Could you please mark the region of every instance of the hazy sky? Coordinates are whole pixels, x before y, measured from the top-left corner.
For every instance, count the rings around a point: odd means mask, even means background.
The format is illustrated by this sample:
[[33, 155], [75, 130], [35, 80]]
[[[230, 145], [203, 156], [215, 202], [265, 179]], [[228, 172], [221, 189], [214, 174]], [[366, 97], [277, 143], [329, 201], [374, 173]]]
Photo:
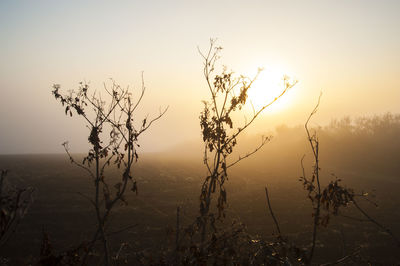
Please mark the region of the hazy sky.
[[65, 116], [62, 108], [51, 96], [52, 83], [60, 83], [65, 90], [76, 88], [79, 81], [89, 81], [94, 88], [101, 88], [103, 82], [112, 78], [122, 85], [140, 86], [140, 73], [144, 70], [147, 92], [141, 114], [157, 115], [159, 107], [170, 106], [168, 113], [142, 140], [143, 151], [158, 151], [179, 143], [200, 137], [198, 118], [202, 105], [200, 101], [208, 96], [202, 72], [202, 61], [197, 51], [197, 46], [204, 50], [208, 48], [209, 37], [217, 37], [223, 49], [221, 62], [240, 74], [253, 75], [258, 67], [265, 67], [265, 73], [285, 73], [298, 79], [300, 83], [288, 93], [286, 101], [280, 107], [265, 113], [253, 129], [254, 133], [268, 131], [278, 124], [302, 124], [315, 103], [320, 91], [324, 94], [316, 123], [325, 123], [332, 118], [339, 118], [345, 115], [368, 115], [387, 112], [400, 112], [400, 1], [265, 1], [81, 1], [3, 1], [0, 6], [0, 153], [38, 153], [63, 152], [60, 142], [70, 140], [72, 152], [83, 151], [87, 141], [86, 129], [82, 120]]

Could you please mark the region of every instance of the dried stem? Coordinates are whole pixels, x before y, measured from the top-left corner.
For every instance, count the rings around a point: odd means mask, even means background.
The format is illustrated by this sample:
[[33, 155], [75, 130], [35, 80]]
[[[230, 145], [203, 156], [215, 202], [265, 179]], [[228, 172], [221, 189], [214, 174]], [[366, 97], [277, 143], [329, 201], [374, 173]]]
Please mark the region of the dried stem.
[[268, 208], [275, 224], [276, 228], [278, 232], [278, 236], [279, 238], [283, 237], [281, 236], [281, 232], [278, 221], [277, 220], [272, 209], [271, 203], [270, 202], [268, 190], [266, 185], [265, 187], [265, 190], [267, 202]]
[[[320, 219], [321, 199], [321, 190], [319, 172], [320, 168], [319, 167], [319, 142], [317, 137], [315, 133], [311, 136], [308, 126], [309, 122], [313, 115], [317, 112], [320, 102], [321, 96], [322, 94], [319, 95], [318, 101], [312, 112], [310, 114], [305, 124], [305, 128], [308, 138], [314, 157], [314, 165], [313, 176], [317, 182], [317, 193], [315, 197], [317, 200], [317, 204], [315, 208], [314, 215], [313, 233], [312, 238], [312, 244], [308, 259], [308, 262], [311, 263], [314, 253], [317, 235], [317, 231]], [[304, 156], [301, 160], [303, 161]], [[304, 167], [302, 165], [303, 169], [304, 171]]]

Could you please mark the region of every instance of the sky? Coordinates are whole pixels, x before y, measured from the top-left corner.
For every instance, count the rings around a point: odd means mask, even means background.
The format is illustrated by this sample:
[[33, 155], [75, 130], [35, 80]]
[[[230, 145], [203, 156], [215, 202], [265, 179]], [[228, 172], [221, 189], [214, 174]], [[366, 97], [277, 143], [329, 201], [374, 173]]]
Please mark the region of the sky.
[[87, 129], [83, 121], [77, 117], [70, 118], [64, 115], [63, 109], [51, 94], [52, 84], [59, 83], [64, 91], [77, 88], [80, 81], [89, 82], [91, 87], [98, 90], [112, 78], [124, 87], [129, 85], [133, 90], [139, 89], [143, 70], [147, 91], [138, 116], [156, 116], [161, 108], [169, 106], [168, 113], [140, 140], [142, 152], [158, 152], [200, 137], [199, 117], [202, 107], [201, 100], [208, 99], [208, 91], [202, 72], [202, 59], [197, 50], [207, 51], [210, 38], [217, 38], [222, 50], [220, 62], [238, 74], [252, 75], [262, 66], [266, 75], [260, 78], [258, 89], [251, 97], [255, 102], [261, 98], [264, 87], [275, 87], [281, 75], [286, 74], [300, 81], [278, 103], [275, 108], [267, 109], [250, 131], [251, 135], [272, 131], [275, 126], [282, 124], [294, 125], [303, 124], [322, 91], [323, 95], [318, 114], [313, 123], [317, 125], [326, 123], [335, 118], [400, 112], [400, 1], [327, 1], [254, 1], [177, 1], [0, 1], [0, 154], [36, 153], [63, 153], [62, 142], [69, 140], [72, 152], [83, 152], [87, 147]]

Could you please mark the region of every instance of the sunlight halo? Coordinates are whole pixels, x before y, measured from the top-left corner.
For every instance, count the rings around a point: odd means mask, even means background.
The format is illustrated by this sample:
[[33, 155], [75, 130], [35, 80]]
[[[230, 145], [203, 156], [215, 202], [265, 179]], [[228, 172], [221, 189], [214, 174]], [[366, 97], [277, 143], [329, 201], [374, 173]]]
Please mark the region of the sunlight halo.
[[[250, 112], [253, 112], [253, 106], [255, 110], [257, 110], [268, 104], [281, 94], [284, 89], [284, 78], [286, 75], [289, 79], [289, 82], [292, 84], [295, 80], [291, 74], [281, 68], [275, 67], [271, 68], [265, 69], [261, 72], [251, 88], [249, 89], [248, 94], [248, 103], [246, 107]], [[269, 112], [278, 112], [283, 110], [289, 108], [295, 98], [293, 92], [295, 87], [290, 89], [280, 98], [270, 106], [267, 108]]]

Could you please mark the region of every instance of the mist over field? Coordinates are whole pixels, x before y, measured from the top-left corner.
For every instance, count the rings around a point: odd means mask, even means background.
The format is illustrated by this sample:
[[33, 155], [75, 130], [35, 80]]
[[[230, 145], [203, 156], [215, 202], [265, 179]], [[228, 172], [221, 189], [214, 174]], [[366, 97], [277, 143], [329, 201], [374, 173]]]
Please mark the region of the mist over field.
[[[370, 173], [374, 175], [396, 176], [400, 169], [399, 160], [400, 144], [398, 140], [400, 133], [400, 115], [388, 113], [383, 115], [356, 117], [348, 117], [334, 119], [325, 126], [314, 125], [313, 130], [317, 131], [320, 142], [320, 153], [323, 171], [330, 175], [333, 170], [340, 171], [345, 171], [349, 174], [356, 173], [360, 175]], [[278, 173], [282, 171], [292, 171], [297, 172], [301, 170], [300, 159], [306, 154], [305, 160], [311, 160], [311, 152], [303, 123], [296, 126], [287, 126], [283, 124], [268, 133], [272, 138], [265, 147], [250, 159], [244, 161], [235, 170], [263, 172], [262, 171]], [[200, 162], [203, 156], [201, 140], [182, 144], [166, 152], [168, 158], [173, 158], [177, 160], [190, 160]], [[233, 155], [233, 159], [245, 155], [259, 145], [262, 136], [246, 135], [240, 141], [240, 145]], [[158, 154], [161, 158], [165, 155]]]
[[[283, 230], [298, 244], [306, 243], [310, 238], [311, 207], [308, 203], [307, 195], [298, 179], [302, 174], [300, 159], [305, 155], [304, 165], [307, 172], [311, 171], [312, 162], [309, 145], [303, 125], [291, 127], [280, 125], [273, 134], [273, 138], [260, 151], [236, 166], [229, 169], [229, 182], [227, 186], [229, 201], [227, 220], [241, 220], [252, 234], [271, 238], [274, 232], [273, 223], [267, 209], [264, 186], [268, 186], [272, 203]], [[316, 127], [320, 142], [321, 182], [326, 184], [337, 177], [342, 179], [346, 185], [359, 191], [370, 193], [377, 207], [367, 202], [362, 202], [363, 206], [396, 234], [400, 234], [400, 214], [397, 207], [400, 200], [398, 190], [400, 183], [398, 176], [399, 168], [400, 142], [395, 142], [400, 133], [400, 115], [386, 114], [381, 116], [338, 119], [323, 127]], [[143, 153], [133, 171], [138, 183], [139, 194], [127, 193], [128, 206], [119, 206], [112, 218], [112, 230], [132, 226], [126, 234], [116, 235], [110, 238], [113, 243], [130, 242], [130, 250], [138, 250], [156, 254], [166, 245], [171, 245], [173, 238], [167, 231], [176, 224], [176, 206], [182, 206], [182, 223], [189, 223], [198, 213], [198, 189], [206, 172], [202, 160], [203, 152], [200, 142], [189, 143], [161, 153]], [[88, 237], [94, 228], [91, 205], [80, 193], [90, 195], [91, 180], [84, 171], [71, 165], [66, 155], [0, 155], [0, 168], [11, 168], [10, 179], [20, 184], [28, 184], [36, 188], [34, 202], [15, 235], [1, 254], [11, 256], [17, 263], [23, 263], [38, 255], [43, 229], [51, 236], [54, 246], [61, 249], [74, 246]], [[333, 224], [322, 230], [320, 252], [316, 259], [320, 261], [332, 260], [342, 255], [341, 250], [347, 246], [363, 246], [362, 254], [372, 261], [391, 264], [399, 260], [391, 240], [374, 225], [337, 216], [333, 218]], [[241, 144], [232, 158], [250, 151], [259, 144], [260, 136], [245, 136], [239, 140]], [[361, 216], [353, 214], [354, 210], [347, 210], [343, 213], [362, 220]], [[113, 174], [118, 177], [118, 169], [110, 169]], [[77, 154], [77, 158], [84, 156]]]

